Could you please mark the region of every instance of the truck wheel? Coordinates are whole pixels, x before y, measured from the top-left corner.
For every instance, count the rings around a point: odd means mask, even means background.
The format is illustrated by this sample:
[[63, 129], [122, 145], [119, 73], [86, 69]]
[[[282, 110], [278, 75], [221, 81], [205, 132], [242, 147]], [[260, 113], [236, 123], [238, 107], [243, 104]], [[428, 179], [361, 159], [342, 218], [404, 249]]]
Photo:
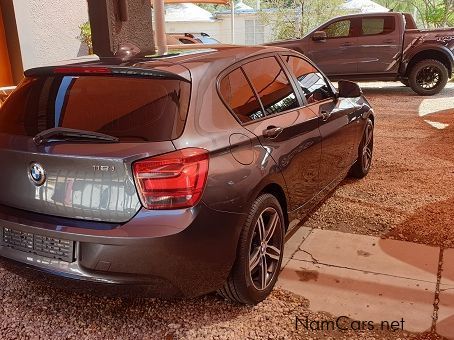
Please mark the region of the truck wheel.
[[410, 85], [409, 80], [407, 79], [401, 79], [401, 81], [400, 79], [401, 83], [407, 87], [411, 86]]
[[409, 76], [409, 83], [411, 88], [417, 93], [424, 96], [434, 95], [440, 92], [445, 86], [449, 78], [448, 71], [445, 65], [439, 61], [431, 59], [426, 59], [428, 60], [423, 60], [414, 65], [411, 70]]

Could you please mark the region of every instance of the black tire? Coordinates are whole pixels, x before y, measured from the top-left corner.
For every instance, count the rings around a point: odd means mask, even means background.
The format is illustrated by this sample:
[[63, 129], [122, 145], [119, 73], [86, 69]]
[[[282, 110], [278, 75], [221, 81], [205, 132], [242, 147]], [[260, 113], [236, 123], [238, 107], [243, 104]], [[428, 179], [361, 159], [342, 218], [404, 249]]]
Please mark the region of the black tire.
[[437, 60], [431, 59], [423, 60], [417, 63], [411, 68], [409, 76], [409, 83], [411, 88], [419, 95], [428, 96], [438, 94], [445, 86], [449, 79], [449, 75], [447, 67], [444, 64]]
[[[256, 304], [264, 300], [271, 292], [277, 280], [282, 261], [284, 241], [285, 225], [282, 209], [277, 199], [272, 194], [261, 194], [254, 202], [243, 226], [239, 241], [236, 260], [229, 276], [223, 287], [217, 292], [223, 297], [237, 303], [252, 305]], [[262, 233], [267, 240], [264, 246]], [[276, 222], [273, 229], [273, 221], [276, 217]], [[261, 269], [266, 267], [266, 271]]]
[[372, 120], [368, 119], [366, 123], [366, 127], [361, 141], [358, 150], [358, 157], [355, 163], [350, 170], [350, 176], [360, 179], [366, 176], [369, 172], [372, 163], [373, 149], [373, 136], [374, 126]]

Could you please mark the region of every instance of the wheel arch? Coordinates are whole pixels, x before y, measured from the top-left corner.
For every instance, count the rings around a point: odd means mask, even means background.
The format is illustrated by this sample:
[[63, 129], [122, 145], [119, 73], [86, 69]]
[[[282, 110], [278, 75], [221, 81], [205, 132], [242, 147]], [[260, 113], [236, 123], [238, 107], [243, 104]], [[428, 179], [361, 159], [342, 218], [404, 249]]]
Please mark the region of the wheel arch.
[[374, 126], [375, 128], [375, 116], [373, 112], [370, 112], [368, 116], [366, 117], [372, 121], [372, 123]]
[[267, 193], [273, 195], [277, 199], [281, 206], [283, 212], [285, 223], [285, 227], [286, 231], [287, 231], [289, 223], [288, 208], [287, 198], [284, 190], [279, 184], [275, 183], [269, 183], [260, 190], [256, 197], [257, 198], [261, 195]]
[[405, 76], [408, 77], [414, 65], [423, 60], [433, 59], [439, 61], [446, 66], [450, 78], [452, 77], [453, 67], [453, 58], [445, 51], [438, 48], [431, 48], [420, 51], [416, 53], [410, 58], [405, 71]]

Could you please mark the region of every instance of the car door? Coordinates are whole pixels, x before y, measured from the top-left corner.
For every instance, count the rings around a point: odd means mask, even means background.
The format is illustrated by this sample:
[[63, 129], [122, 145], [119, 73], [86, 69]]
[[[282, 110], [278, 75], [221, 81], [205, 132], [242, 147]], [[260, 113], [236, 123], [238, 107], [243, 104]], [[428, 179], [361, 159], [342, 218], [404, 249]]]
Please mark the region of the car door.
[[356, 152], [354, 147], [358, 138], [361, 114], [359, 113], [358, 108], [351, 99], [337, 98], [334, 87], [332, 85], [316, 67], [301, 57], [294, 55], [282, 55], [290, 71], [297, 80], [306, 102], [306, 108], [311, 110], [317, 117], [322, 140], [322, 153], [319, 176], [319, 183], [322, 190], [339, 177], [344, 176], [346, 172], [352, 164], [355, 157]]
[[396, 27], [396, 20], [394, 15], [381, 15], [379, 16], [366, 16], [360, 19], [360, 25], [358, 41], [358, 73], [365, 74], [375, 74], [384, 73], [389, 74], [398, 72], [400, 54], [402, 47], [403, 27]]
[[318, 65], [324, 73], [328, 75], [353, 74], [357, 74], [357, 40], [355, 26], [355, 19], [342, 19], [331, 22], [318, 30], [326, 32], [326, 39], [320, 40], [309, 39], [305, 54]]
[[[263, 147], [275, 161], [287, 184], [289, 195], [289, 210], [293, 210], [303, 205], [313, 197], [319, 190], [319, 169], [321, 157], [321, 137], [318, 127], [318, 117], [310, 110], [302, 108], [302, 102], [280, 61], [275, 55], [269, 55], [243, 64], [228, 76], [237, 81], [230, 81], [229, 86], [239, 86], [241, 73], [246, 77], [251, 90], [244, 88], [241, 93], [245, 100], [235, 99], [243, 104], [241, 110], [234, 110], [238, 118], [245, 128], [256, 135]], [[221, 82], [221, 88], [227, 86], [225, 78]]]

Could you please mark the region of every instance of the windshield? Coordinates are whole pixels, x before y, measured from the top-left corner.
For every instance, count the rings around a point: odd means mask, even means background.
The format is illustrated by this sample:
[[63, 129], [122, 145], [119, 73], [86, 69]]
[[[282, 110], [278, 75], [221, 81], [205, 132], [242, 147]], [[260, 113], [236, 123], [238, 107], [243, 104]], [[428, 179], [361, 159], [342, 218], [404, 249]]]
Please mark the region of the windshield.
[[58, 76], [26, 78], [0, 109], [0, 133], [27, 136], [33, 136], [47, 129], [59, 127], [97, 132], [117, 137], [122, 141], [161, 141], [175, 139], [181, 134], [185, 123], [190, 93], [190, 84], [181, 80], [146, 78], [98, 76]]

